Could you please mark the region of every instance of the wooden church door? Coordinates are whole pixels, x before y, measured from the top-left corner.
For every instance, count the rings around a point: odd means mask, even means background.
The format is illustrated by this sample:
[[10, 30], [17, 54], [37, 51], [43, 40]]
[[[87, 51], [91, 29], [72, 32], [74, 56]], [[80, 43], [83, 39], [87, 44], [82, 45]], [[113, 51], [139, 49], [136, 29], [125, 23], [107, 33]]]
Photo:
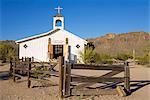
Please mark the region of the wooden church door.
[[63, 45], [53, 45], [53, 56], [55, 57], [52, 57], [56, 59], [60, 56], [63, 56]]

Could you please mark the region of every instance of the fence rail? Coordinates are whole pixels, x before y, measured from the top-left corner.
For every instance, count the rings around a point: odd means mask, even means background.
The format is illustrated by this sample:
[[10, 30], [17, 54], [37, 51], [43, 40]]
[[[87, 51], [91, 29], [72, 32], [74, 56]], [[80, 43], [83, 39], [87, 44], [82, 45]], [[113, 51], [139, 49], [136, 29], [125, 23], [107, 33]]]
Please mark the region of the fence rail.
[[[66, 97], [72, 95], [81, 95], [79, 94], [88, 95], [109, 94], [115, 94], [117, 93], [116, 89], [106, 89], [107, 85], [108, 86], [116, 85], [116, 83], [124, 83], [124, 89], [128, 92], [130, 92], [130, 71], [128, 62], [127, 62], [123, 65], [108, 65], [84, 64], [78, 64], [68, 63], [64, 61], [64, 57], [59, 57], [58, 63], [59, 67], [59, 72], [54, 72], [51, 70], [55, 67], [56, 63], [53, 65], [49, 66], [50, 62], [34, 62], [34, 59], [32, 58], [24, 58], [20, 59], [17, 61], [10, 62], [10, 73], [13, 77], [13, 81], [15, 82], [16, 81], [16, 77], [23, 77], [22, 74], [17, 74], [20, 73], [20, 72], [26, 74], [27, 78], [27, 85], [29, 89], [31, 85], [31, 80], [33, 80], [33, 73], [39, 73], [44, 75], [45, 73], [49, 73], [49, 75], [56, 74], [59, 76], [59, 86], [58, 93], [60, 98]], [[90, 76], [82, 76], [70, 74], [73, 69], [82, 70], [105, 70], [110, 72], [98, 77]], [[106, 86], [104, 86], [101, 88], [95, 88], [97, 89], [91, 88], [86, 88], [95, 83], [99, 83], [106, 84]], [[44, 67], [49, 67], [49, 70], [33, 70], [37, 68], [37, 65], [39, 65], [43, 68]], [[115, 77], [113, 76], [123, 72], [124, 73], [123, 77]], [[74, 85], [71, 83], [79, 83], [77, 82], [83, 83], [76, 86], [72, 86]], [[107, 84], [110, 83], [112, 84]]]
[[[116, 89], [89, 89], [88, 91], [87, 87], [85, 90], [86, 85], [89, 86], [91, 86], [88, 84], [95, 83], [111, 83], [111, 85], [110, 86], [115, 84], [118, 83], [124, 83], [124, 87], [127, 92], [130, 92], [130, 74], [129, 65], [127, 61], [124, 65], [105, 65], [87, 64], [75, 64], [67, 63], [63, 64], [60, 62], [64, 62], [63, 59], [63, 57], [59, 57], [59, 62], [60, 60], [59, 67], [59, 83], [60, 81], [59, 88], [59, 96], [62, 97], [66, 97], [72, 95], [81, 95], [79, 94], [87, 95], [107, 94], [115, 94], [117, 93]], [[72, 69], [85, 70], [102, 70], [111, 71], [99, 77], [93, 77], [81, 76], [77, 76], [71, 75], [71, 71]], [[76, 82], [85, 83], [83, 84], [72, 87], [71, 84], [72, 82]], [[122, 77], [111, 77], [113, 76], [122, 72], [123, 72], [124, 72], [124, 76]], [[75, 88], [76, 87], [78, 88]]]
[[[35, 73], [42, 74], [44, 75], [39, 75], [43, 77], [48, 74], [49, 75], [51, 75], [51, 71], [53, 75], [54, 73], [55, 75], [59, 73], [54, 72], [56, 73], [52, 72], [52, 69], [56, 66], [53, 66], [53, 64], [49, 62], [34, 62], [34, 59], [32, 58], [23, 58], [18, 60], [12, 61], [10, 63], [10, 75], [14, 76], [13, 77], [13, 81], [16, 82], [16, 77], [21, 77], [21, 78], [25, 76], [27, 76], [27, 85], [29, 89], [31, 85], [31, 80], [33, 80], [34, 76]], [[36, 68], [49, 68], [46, 70], [36, 70]]]

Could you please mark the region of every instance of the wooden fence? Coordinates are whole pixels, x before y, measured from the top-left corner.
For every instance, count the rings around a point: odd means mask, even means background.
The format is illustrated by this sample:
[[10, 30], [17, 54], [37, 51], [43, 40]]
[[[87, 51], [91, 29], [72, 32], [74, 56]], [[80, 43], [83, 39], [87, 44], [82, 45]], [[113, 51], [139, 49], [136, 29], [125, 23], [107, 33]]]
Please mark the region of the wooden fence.
[[[119, 83], [124, 83], [124, 90], [129, 93], [130, 91], [130, 72], [129, 67], [127, 62], [123, 65], [104, 65], [86, 64], [79, 64], [63, 63], [64, 58], [60, 56], [59, 61], [59, 96], [62, 97], [66, 97], [72, 95], [91, 95], [108, 94], [115, 94], [117, 93], [116, 89], [107, 89], [103, 87], [104, 88], [88, 89], [87, 87], [92, 84], [95, 83], [104, 83], [108, 84], [105, 86], [109, 86], [108, 83], [111, 83], [110, 86], [115, 85]], [[79, 76], [72, 75], [71, 72], [72, 69], [85, 70], [101, 70], [112, 71], [110, 72], [105, 74], [99, 77], [95, 77]], [[122, 77], [111, 77], [113, 76], [122, 72], [123, 72], [124, 72], [124, 76]], [[72, 84], [70, 84], [74, 82], [78, 82], [83, 83], [85, 84], [78, 85], [76, 86], [72, 86]]]
[[31, 58], [24, 58], [17, 60], [16, 58], [15, 60], [10, 62], [10, 75], [12, 75], [14, 83], [15, 81], [16, 83], [16, 77], [20, 77], [20, 78], [25, 76], [26, 74], [27, 76], [27, 86], [30, 87], [31, 83], [30, 76], [31, 78], [31, 71], [30, 73], [31, 69]]
[[[121, 83], [125, 84], [124, 85], [124, 90], [126, 90], [129, 94], [130, 90], [130, 72], [129, 67], [127, 62], [123, 65], [105, 65], [87, 64], [78, 64], [68, 63], [64, 61], [64, 57], [59, 57], [58, 63], [59, 65], [59, 74], [58, 72], [59, 78], [59, 86], [58, 93], [61, 98], [66, 97], [72, 95], [90, 95], [109, 94], [115, 94], [117, 93], [116, 89], [105, 88], [108, 86], [112, 87], [114, 84], [116, 87], [116, 84]], [[17, 61], [11, 62], [10, 63], [10, 73], [13, 77], [13, 81], [15, 82], [16, 81], [16, 77], [23, 77], [23, 75], [27, 76], [27, 85], [29, 89], [31, 85], [31, 81], [33, 78], [33, 76], [31, 76], [35, 73], [49, 73], [49, 75], [51, 75], [51, 71], [54, 66], [49, 66], [50, 63], [48, 62], [42, 62], [42, 64], [38, 62], [34, 62], [33, 60], [35, 59], [31, 58], [27, 58], [25, 59], [23, 58]], [[87, 76], [83, 76], [75, 75], [71, 74], [71, 70], [74, 70], [72, 69], [83, 70], [102, 70], [111, 71], [99, 77]], [[49, 68], [49, 70], [48, 71], [42, 70], [44, 71], [39, 70], [41, 71], [33, 70], [37, 67], [36, 64], [41, 64], [41, 65]], [[91, 85], [95, 83], [99, 83], [106, 84], [106, 87], [104, 86], [100, 88], [89, 88], [90, 84]], [[121, 77], [112, 77], [120, 73], [122, 72], [125, 74]], [[82, 83], [75, 86], [71, 83], [75, 83], [74, 82], [78, 83]], [[44, 65], [47, 64], [49, 65]]]
[[[10, 63], [10, 75], [13, 77], [13, 81], [16, 82], [16, 77], [18, 77], [22, 78], [27, 76], [27, 85], [29, 89], [31, 85], [31, 80], [41, 81], [39, 80], [38, 79], [38, 78], [46, 80], [46, 79], [43, 78], [47, 75], [49, 75], [50, 76], [53, 69], [56, 65], [55, 63], [53, 67], [52, 63], [48, 62], [34, 62], [34, 58], [23, 58], [18, 60], [12, 61]], [[41, 68], [39, 69], [43, 68], [45, 70], [37, 70], [37, 69]], [[38, 74], [36, 77], [35, 74]]]

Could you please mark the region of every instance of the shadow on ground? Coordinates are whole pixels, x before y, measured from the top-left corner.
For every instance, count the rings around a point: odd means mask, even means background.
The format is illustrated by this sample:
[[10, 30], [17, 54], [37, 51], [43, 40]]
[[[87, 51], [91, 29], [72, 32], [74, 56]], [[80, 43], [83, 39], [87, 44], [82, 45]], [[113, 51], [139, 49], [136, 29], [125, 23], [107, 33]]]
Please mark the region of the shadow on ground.
[[[131, 80], [130, 83], [130, 90], [131, 90], [129, 94], [127, 95], [133, 94], [131, 93], [135, 92], [140, 89], [144, 87], [145, 86], [149, 85], [150, 84], [150, 80]], [[107, 83], [103, 83], [104, 85], [97, 87], [91, 87], [89, 86], [96, 84], [94, 83], [80, 83], [80, 82], [78, 83], [83, 85], [81, 86], [84, 86], [89, 89], [99, 89], [97, 88], [102, 89], [109, 89], [107, 88], [111, 89], [115, 89], [117, 85], [124, 87], [124, 84], [122, 83], [117, 82], [115, 83], [109, 83], [105, 82]], [[75, 84], [74, 84], [70, 85], [74, 87], [79, 86]]]
[[132, 93], [140, 89], [145, 86], [149, 85], [150, 84], [150, 80], [132, 80], [134, 81], [130, 81], [131, 90], [131, 94]]
[[9, 78], [9, 71], [0, 71], [0, 80], [8, 80]]

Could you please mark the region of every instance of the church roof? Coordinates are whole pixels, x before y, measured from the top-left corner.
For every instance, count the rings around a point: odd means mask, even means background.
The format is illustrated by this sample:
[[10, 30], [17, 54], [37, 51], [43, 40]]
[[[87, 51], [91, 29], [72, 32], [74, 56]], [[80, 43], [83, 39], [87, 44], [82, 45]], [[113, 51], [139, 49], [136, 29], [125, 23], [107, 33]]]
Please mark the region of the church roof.
[[61, 29], [54, 29], [56, 30], [52, 30], [48, 32], [37, 35], [26, 38], [19, 40], [16, 41], [16, 43], [20, 43], [28, 41], [39, 38], [47, 36], [59, 31]]
[[62, 14], [58, 14], [53, 17], [63, 17], [63, 15]]

